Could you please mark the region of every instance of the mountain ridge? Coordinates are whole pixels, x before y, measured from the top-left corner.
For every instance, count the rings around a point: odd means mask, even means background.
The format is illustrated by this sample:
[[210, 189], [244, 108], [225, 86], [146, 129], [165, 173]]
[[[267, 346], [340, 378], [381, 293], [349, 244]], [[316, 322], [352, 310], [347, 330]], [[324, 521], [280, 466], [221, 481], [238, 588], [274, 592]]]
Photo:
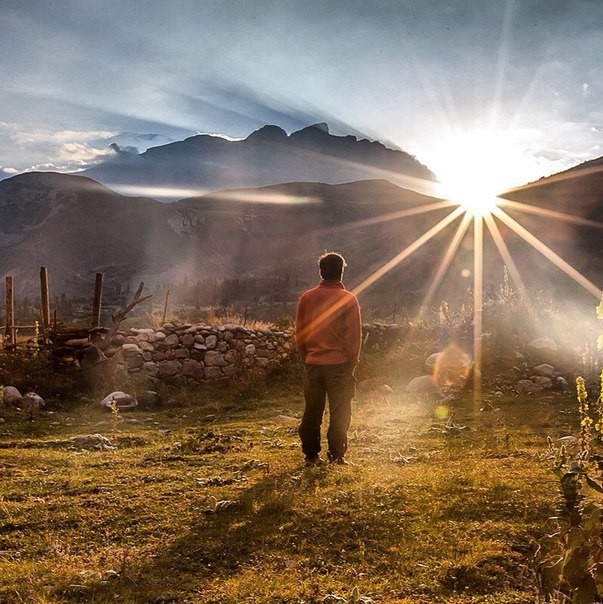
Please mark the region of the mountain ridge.
[[[387, 174], [390, 180], [403, 184], [405, 177], [435, 181], [434, 173], [405, 151], [387, 148], [382, 142], [359, 139], [352, 135], [342, 136], [331, 135], [327, 123], [321, 122], [288, 134], [277, 125], [265, 125], [243, 139], [231, 140], [214, 135], [200, 134], [163, 145], [152, 147], [140, 154], [119, 148], [113, 157], [94, 167], [87, 169], [84, 174], [117, 190], [121, 187], [163, 187], [167, 189], [197, 189], [204, 192], [231, 188], [256, 187], [289, 182], [322, 182], [326, 184], [337, 184], [374, 178]], [[174, 201], [179, 197], [167, 193], [164, 198]]]

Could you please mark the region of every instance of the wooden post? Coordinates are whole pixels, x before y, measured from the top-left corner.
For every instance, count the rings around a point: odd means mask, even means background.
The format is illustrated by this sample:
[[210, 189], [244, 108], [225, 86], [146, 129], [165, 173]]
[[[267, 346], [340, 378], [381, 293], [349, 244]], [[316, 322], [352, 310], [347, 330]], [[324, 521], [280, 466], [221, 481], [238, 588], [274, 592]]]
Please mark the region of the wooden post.
[[16, 343], [14, 308], [14, 298], [13, 281], [12, 276], [7, 276], [5, 280], [5, 293], [6, 315], [6, 319], [5, 336], [9, 347], [13, 348]]
[[41, 302], [42, 328], [43, 335], [50, 327], [50, 305], [49, 296], [48, 275], [48, 271], [47, 267], [41, 267], [40, 270]]
[[103, 273], [96, 273], [94, 292], [93, 308], [92, 313], [92, 328], [98, 327], [100, 326], [101, 308], [102, 295], [103, 283]]
[[165, 324], [167, 316], [168, 304], [169, 292], [170, 294], [169, 288], [166, 292], [165, 299], [163, 314], [161, 325]]

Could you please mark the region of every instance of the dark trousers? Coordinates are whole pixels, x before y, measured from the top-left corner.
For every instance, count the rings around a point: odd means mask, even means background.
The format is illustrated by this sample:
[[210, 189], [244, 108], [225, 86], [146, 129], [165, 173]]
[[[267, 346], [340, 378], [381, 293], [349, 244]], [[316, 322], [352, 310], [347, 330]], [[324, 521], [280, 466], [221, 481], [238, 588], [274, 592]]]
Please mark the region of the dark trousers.
[[351, 420], [351, 401], [355, 393], [355, 378], [353, 374], [353, 367], [351, 363], [332, 365], [305, 365], [304, 380], [305, 409], [299, 429], [299, 435], [301, 440], [303, 452], [308, 459], [318, 455], [321, 450], [321, 427], [326, 401], [328, 397], [330, 420], [327, 434], [329, 458], [334, 459], [343, 457], [347, 449], [347, 434]]

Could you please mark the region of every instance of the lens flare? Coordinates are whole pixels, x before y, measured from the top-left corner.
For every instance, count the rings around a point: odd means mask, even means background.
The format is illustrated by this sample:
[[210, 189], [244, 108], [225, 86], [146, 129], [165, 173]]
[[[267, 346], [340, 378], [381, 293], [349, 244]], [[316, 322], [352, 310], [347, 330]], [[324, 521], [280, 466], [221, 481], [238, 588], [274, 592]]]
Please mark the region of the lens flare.
[[438, 356], [434, 370], [434, 383], [436, 387], [441, 394], [448, 394], [452, 392], [461, 392], [465, 386], [471, 370], [471, 358], [461, 347], [453, 343], [447, 346]]

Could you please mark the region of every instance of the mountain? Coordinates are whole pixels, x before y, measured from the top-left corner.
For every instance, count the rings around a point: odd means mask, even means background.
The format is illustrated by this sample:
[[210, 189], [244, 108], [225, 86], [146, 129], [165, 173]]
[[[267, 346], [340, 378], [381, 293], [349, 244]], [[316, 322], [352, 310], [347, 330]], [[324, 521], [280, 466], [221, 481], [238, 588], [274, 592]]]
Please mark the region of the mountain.
[[[47, 266], [54, 291], [88, 294], [96, 271], [106, 272], [106, 283], [133, 283], [141, 279], [151, 288], [154, 284], [215, 276], [219, 278], [262, 277], [286, 273], [309, 284], [316, 279], [315, 258], [326, 249], [339, 249], [355, 267], [354, 275], [368, 275], [443, 216], [444, 211], [429, 212], [409, 220], [402, 219], [382, 220], [378, 217], [411, 208], [420, 208], [435, 200], [380, 180], [333, 185], [317, 183], [291, 183], [260, 188], [232, 190], [167, 204], [146, 198], [125, 197], [86, 177], [46, 173], [27, 173], [0, 182], [0, 275], [13, 274], [16, 291], [37, 293], [39, 266]], [[430, 267], [419, 262], [404, 270], [402, 286], [416, 290], [423, 271]]]
[[154, 200], [142, 198], [125, 198], [89, 178], [45, 172], [41, 173], [26, 173], [0, 182], [0, 273], [14, 275], [17, 291], [33, 291], [37, 285], [37, 274], [40, 266], [48, 266], [52, 281], [65, 292], [79, 292], [95, 271], [107, 269], [114, 272], [113, 278], [123, 279], [134, 273], [144, 271], [147, 266], [160, 267], [164, 265], [162, 253], [152, 245], [156, 233], [164, 228], [167, 218], [163, 205]]
[[530, 205], [545, 211], [540, 213], [527, 213], [511, 207], [504, 208], [510, 215], [531, 231], [537, 233], [545, 233], [554, 250], [560, 252], [582, 274], [599, 287], [603, 288], [603, 157], [579, 165], [564, 171], [517, 188], [504, 194], [503, 199]]
[[[333, 136], [326, 123], [318, 123], [288, 135], [278, 126], [266, 125], [242, 140], [232, 140], [210, 135], [197, 135], [178, 142], [153, 147], [140, 154], [113, 144], [114, 157], [86, 171], [86, 175], [115, 189], [142, 186], [146, 188], [158, 187], [164, 189], [191, 189], [203, 192], [232, 188], [255, 187], [288, 182], [321, 182], [329, 184], [384, 178], [401, 185], [409, 179], [421, 179], [434, 180], [434, 175], [413, 157], [402, 151], [389, 149], [379, 142], [373, 142], [353, 136]], [[170, 201], [179, 197], [167, 191], [163, 196]]]
[[[252, 188], [235, 188], [165, 204], [150, 198], [124, 196], [87, 177], [49, 173], [28, 173], [0, 181], [0, 275], [13, 275], [17, 292], [37, 295], [39, 266], [48, 266], [52, 291], [90, 295], [95, 271], [105, 272], [107, 290], [144, 280], [148, 289], [160, 284], [216, 278], [290, 279], [298, 290], [317, 279], [316, 257], [326, 249], [338, 250], [348, 259], [347, 285], [352, 288], [371, 276], [445, 217], [451, 209], [423, 211], [437, 200], [379, 179], [337, 184], [295, 182]], [[503, 206], [508, 213], [595, 284], [603, 284], [602, 212], [603, 182], [599, 168], [603, 159], [507, 193], [505, 198], [532, 206], [532, 214], [510, 206]], [[361, 294], [365, 308], [417, 304], [430, 285], [459, 222], [450, 225]], [[533, 289], [540, 288], [568, 298], [582, 292], [577, 285], [501, 223], [501, 233], [526, 282]], [[452, 261], [436, 300], [454, 301], [472, 286], [473, 252], [471, 228]], [[503, 277], [502, 261], [486, 230], [484, 260], [485, 290], [496, 293]], [[272, 138], [287, 136], [269, 130], [256, 135]], [[576, 214], [578, 219], [567, 218], [564, 214]]]

